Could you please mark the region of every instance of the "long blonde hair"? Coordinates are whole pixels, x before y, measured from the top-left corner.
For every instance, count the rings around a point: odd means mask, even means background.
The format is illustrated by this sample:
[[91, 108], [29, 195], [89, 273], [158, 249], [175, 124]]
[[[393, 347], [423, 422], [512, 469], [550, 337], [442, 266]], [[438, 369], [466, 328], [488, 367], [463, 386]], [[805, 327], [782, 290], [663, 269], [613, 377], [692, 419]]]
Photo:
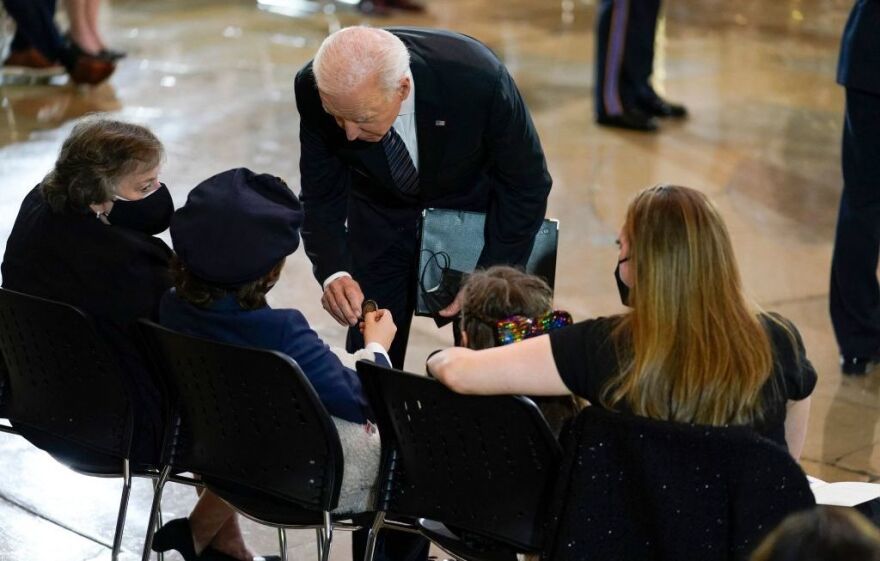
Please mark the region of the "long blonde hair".
[[612, 334], [621, 359], [619, 372], [603, 391], [602, 403], [610, 409], [623, 401], [635, 414], [654, 418], [711, 425], [750, 424], [762, 418], [761, 388], [771, 374], [773, 359], [769, 337], [758, 318], [756, 308], [747, 303], [742, 293], [740, 277], [728, 232], [717, 210], [703, 193], [681, 186], [659, 185], [640, 192], [629, 206], [623, 231], [629, 243], [629, 262], [634, 278], [628, 299], [631, 311], [621, 316]]

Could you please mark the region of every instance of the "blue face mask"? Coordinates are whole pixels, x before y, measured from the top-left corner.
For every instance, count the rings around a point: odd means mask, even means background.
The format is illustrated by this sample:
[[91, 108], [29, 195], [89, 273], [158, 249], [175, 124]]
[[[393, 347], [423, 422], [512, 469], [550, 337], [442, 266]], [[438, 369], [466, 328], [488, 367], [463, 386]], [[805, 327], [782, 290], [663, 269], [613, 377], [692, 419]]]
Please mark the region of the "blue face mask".
[[171, 195], [165, 184], [160, 184], [159, 188], [142, 199], [133, 201], [118, 198], [114, 201], [113, 206], [107, 218], [112, 225], [124, 227], [151, 235], [157, 235], [169, 227], [174, 208]]
[[625, 284], [620, 275], [620, 265], [625, 262], [629, 260], [629, 258], [624, 258], [618, 262], [614, 272], [615, 278], [622, 305], [629, 306], [629, 287]]

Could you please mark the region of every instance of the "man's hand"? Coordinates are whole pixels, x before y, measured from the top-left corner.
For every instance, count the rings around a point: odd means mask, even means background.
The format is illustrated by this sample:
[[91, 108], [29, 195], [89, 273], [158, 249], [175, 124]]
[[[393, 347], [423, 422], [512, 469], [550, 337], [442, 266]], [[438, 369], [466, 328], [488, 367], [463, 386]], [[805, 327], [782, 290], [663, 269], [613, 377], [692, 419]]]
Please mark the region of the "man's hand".
[[461, 309], [463, 296], [460, 289], [453, 301], [445, 308], [439, 311], [438, 314], [443, 317], [453, 317], [460, 313]]
[[344, 326], [355, 326], [358, 322], [364, 296], [358, 283], [349, 276], [343, 276], [336, 279], [329, 284], [323, 294], [321, 301], [324, 308], [338, 322]]

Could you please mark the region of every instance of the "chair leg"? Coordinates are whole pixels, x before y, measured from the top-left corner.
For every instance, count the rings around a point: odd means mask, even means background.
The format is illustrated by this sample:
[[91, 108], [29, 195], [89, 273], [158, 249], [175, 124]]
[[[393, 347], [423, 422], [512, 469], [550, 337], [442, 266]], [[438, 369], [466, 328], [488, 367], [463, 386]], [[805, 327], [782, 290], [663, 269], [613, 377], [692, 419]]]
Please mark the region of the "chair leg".
[[322, 530], [322, 541], [323, 543], [321, 561], [328, 561], [332, 544], [333, 528], [330, 512], [326, 511], [324, 513], [324, 522]]
[[[157, 521], [155, 527], [156, 532], [164, 525], [162, 509], [161, 510], [161, 503], [157, 512]], [[157, 552], [157, 561], [164, 561], [164, 552]], [[153, 480], [154, 494], [156, 490], [157, 480]]]
[[279, 527], [278, 532], [280, 552], [281, 561], [287, 561], [287, 548], [286, 531], [284, 527]]
[[123, 485], [113, 543], [113, 547], [111, 557], [112, 561], [117, 561], [121, 547], [125, 524], [129, 499], [131, 484], [131, 478], [130, 467], [128, 459], [123, 459]]
[[383, 511], [378, 512], [368, 533], [365, 550], [364, 561], [373, 561], [375, 553], [377, 539], [379, 530], [384, 526], [385, 514]]
[[323, 557], [323, 536], [321, 528], [316, 528], [316, 535], [317, 557], [317, 561], [321, 561]]
[[156, 481], [154, 495], [150, 515], [147, 526], [147, 533], [142, 554], [142, 561], [149, 561], [153, 538], [155, 531], [161, 505], [161, 500], [164, 486], [167, 481], [171, 471], [171, 465], [164, 467], [159, 477]]

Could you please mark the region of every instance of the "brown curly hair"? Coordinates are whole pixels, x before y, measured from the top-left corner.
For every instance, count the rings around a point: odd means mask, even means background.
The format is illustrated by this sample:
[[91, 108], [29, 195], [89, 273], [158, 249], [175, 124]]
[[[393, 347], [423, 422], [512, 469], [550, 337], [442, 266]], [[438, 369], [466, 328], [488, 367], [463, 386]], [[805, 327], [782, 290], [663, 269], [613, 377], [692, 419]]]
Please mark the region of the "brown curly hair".
[[156, 136], [147, 128], [139, 125], [101, 118], [89, 118], [80, 122], [74, 127], [62, 146], [54, 168], [43, 180], [40, 188], [43, 196], [54, 212], [89, 212], [89, 204], [100, 204], [112, 199], [115, 187], [122, 178], [131, 173], [154, 168], [160, 164], [164, 156], [164, 148]]
[[285, 260], [284, 258], [266, 275], [256, 280], [235, 288], [225, 288], [217, 286], [198, 278], [190, 272], [176, 254], [171, 261], [170, 267], [172, 280], [178, 297], [200, 308], [207, 308], [216, 301], [230, 294], [234, 294], [238, 303], [244, 310], [253, 310], [266, 306], [266, 295], [280, 276]]
[[[495, 322], [514, 315], [521, 315], [533, 318], [542, 316], [552, 311], [553, 290], [543, 279], [509, 266], [493, 266], [488, 269], [477, 271], [469, 275], [462, 288], [461, 331], [467, 334], [467, 347], [476, 350], [490, 348], [496, 346]], [[573, 396], [543, 397], [536, 396], [531, 398], [537, 404], [557, 438], [564, 427], [587, 403]]]
[[543, 279], [509, 266], [493, 266], [488, 269], [476, 271], [468, 276], [462, 288], [461, 331], [467, 333], [469, 347], [473, 349], [485, 349], [496, 345], [494, 323], [512, 315], [523, 315], [529, 317], [539, 317], [552, 311], [552, 290]]

